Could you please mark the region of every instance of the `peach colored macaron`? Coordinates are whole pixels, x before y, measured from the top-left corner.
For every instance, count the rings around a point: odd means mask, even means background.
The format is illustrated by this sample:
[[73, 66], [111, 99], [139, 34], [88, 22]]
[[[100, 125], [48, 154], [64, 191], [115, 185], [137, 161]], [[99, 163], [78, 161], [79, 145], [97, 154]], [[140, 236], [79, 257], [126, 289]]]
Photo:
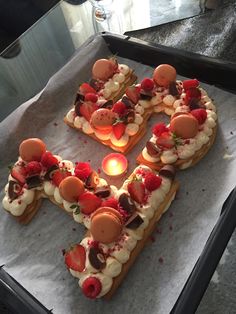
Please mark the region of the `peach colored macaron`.
[[93, 78], [103, 80], [101, 81], [105, 81], [112, 77], [114, 73], [114, 66], [112, 62], [107, 59], [98, 59], [94, 64], [92, 70], [92, 74]]
[[122, 221], [122, 217], [118, 211], [110, 207], [101, 207], [98, 209], [92, 214], [91, 219], [91, 224], [90, 231], [94, 239], [94, 240], [107, 244], [111, 243], [117, 240], [119, 237], [122, 231], [123, 226]]
[[155, 69], [153, 75], [153, 80], [156, 81], [154, 82], [160, 86], [167, 87], [168, 87], [171, 82], [176, 81], [176, 72], [175, 68], [170, 65], [166, 64], [161, 64]]
[[33, 161], [40, 161], [42, 156], [46, 151], [46, 145], [43, 141], [38, 138], [30, 138], [21, 142], [20, 146], [19, 147], [19, 154], [20, 156], [23, 160], [28, 162]]
[[59, 186], [59, 191], [63, 199], [64, 199], [69, 202], [74, 203], [72, 202], [77, 202], [79, 197], [84, 191], [84, 185], [82, 181], [78, 178], [74, 176], [69, 176], [64, 179], [61, 182]]
[[94, 112], [93, 113], [90, 120], [90, 123], [95, 130], [105, 133], [110, 133], [112, 130], [112, 126], [116, 118], [116, 114], [112, 111], [108, 109], [104, 108], [100, 108], [102, 109], [99, 109]]
[[176, 136], [180, 137], [184, 139], [192, 138], [196, 136], [198, 132], [199, 124], [198, 125], [198, 120], [190, 114], [185, 114], [187, 113], [180, 115], [178, 115], [176, 116], [171, 119], [170, 124], [170, 129], [174, 134], [175, 132]]

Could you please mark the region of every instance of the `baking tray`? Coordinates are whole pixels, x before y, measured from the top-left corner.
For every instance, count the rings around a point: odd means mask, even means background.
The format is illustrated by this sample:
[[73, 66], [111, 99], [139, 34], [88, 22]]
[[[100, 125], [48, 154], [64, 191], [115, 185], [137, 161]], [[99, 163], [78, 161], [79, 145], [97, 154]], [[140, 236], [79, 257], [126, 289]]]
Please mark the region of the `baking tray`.
[[[88, 39], [86, 43], [82, 45], [81, 49], [90, 43], [97, 36], [102, 36], [111, 51], [118, 56], [131, 59], [147, 65], [156, 66], [161, 63], [171, 63], [177, 70], [178, 74], [188, 77], [197, 77], [200, 81], [211, 84], [231, 92], [236, 93], [236, 87], [232, 79], [236, 74], [236, 65], [233, 63], [207, 57], [173, 48], [152, 44], [129, 37], [103, 32]], [[236, 190], [233, 191], [225, 202], [222, 208], [222, 212], [212, 232], [181, 293], [172, 310], [172, 313], [194, 313], [205, 291], [236, 225]], [[1, 268], [0, 273], [0, 300], [3, 300], [6, 307], [14, 313], [46, 313], [51, 312], [42, 305], [29, 293]]]

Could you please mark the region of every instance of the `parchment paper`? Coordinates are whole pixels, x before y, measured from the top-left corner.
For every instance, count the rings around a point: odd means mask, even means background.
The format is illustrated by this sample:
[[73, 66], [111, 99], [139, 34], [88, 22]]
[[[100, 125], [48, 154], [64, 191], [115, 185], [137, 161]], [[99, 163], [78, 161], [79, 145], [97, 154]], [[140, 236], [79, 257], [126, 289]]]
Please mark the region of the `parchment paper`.
[[[235, 184], [236, 168], [235, 162], [236, 96], [211, 86], [203, 85], [218, 106], [219, 126], [215, 144], [205, 158], [195, 167], [177, 174], [182, 187], [177, 198], [159, 223], [151, 241], [143, 251], [116, 294], [110, 302], [102, 300], [90, 301], [82, 295], [76, 279], [69, 274], [64, 264], [61, 250], [78, 241], [83, 237], [85, 230], [83, 226], [77, 223], [63, 211], [45, 199], [37, 215], [28, 226], [22, 226], [1, 208], [0, 215], [0, 265], [5, 264], [6, 270], [12, 275], [41, 302], [55, 313], [168, 313], [174, 304], [212, 229], [218, 218], [223, 201]], [[0, 124], [0, 166], [0, 186], [2, 190], [7, 181], [8, 173], [7, 165], [16, 160], [18, 155], [18, 145], [26, 137], [40, 137], [46, 142], [49, 150], [73, 161], [90, 161], [94, 169], [100, 168], [102, 159], [111, 150], [63, 124], [63, 116], [70, 109], [78, 84], [90, 78], [92, 65], [96, 59], [112, 55], [101, 37], [97, 37], [75, 55], [73, 59], [55, 75], [51, 79], [41, 93], [21, 106]], [[135, 166], [135, 159], [151, 134], [151, 127], [154, 123], [163, 119], [163, 115], [156, 115], [149, 121], [147, 134], [128, 156], [129, 162], [129, 174]], [[151, 74], [153, 69], [129, 60], [118, 58], [119, 62], [127, 63], [135, 69], [139, 80]], [[120, 180], [111, 181], [108, 177], [109, 183], [121, 184]], [[4, 197], [2, 191], [0, 197]]]

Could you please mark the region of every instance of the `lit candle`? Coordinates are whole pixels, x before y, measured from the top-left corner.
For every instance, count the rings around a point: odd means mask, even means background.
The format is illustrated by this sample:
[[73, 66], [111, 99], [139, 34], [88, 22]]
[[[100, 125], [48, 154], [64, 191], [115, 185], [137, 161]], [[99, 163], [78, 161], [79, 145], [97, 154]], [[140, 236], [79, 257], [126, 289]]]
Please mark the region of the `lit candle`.
[[117, 176], [122, 174], [126, 172], [127, 171], [128, 163], [128, 162], [125, 156], [119, 153], [111, 153], [104, 158], [102, 162], [102, 168], [104, 172], [105, 173], [110, 176]]

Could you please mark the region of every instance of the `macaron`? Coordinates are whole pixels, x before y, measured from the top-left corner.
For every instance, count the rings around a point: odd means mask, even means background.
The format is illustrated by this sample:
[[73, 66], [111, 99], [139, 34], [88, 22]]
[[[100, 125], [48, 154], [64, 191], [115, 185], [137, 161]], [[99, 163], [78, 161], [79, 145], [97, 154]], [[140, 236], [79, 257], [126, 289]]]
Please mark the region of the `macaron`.
[[114, 72], [114, 65], [110, 60], [106, 59], [98, 59], [94, 64], [92, 70], [92, 74], [93, 78], [103, 80], [101, 81], [106, 81], [113, 76]]
[[46, 151], [46, 145], [43, 141], [38, 138], [30, 138], [21, 142], [20, 146], [19, 147], [19, 154], [20, 156], [23, 160], [28, 162], [33, 161], [40, 161], [42, 156]]
[[82, 181], [77, 177], [73, 176], [69, 176], [64, 179], [61, 182], [59, 186], [59, 191], [63, 199], [69, 202], [74, 203], [72, 202], [77, 202], [79, 197], [84, 191], [84, 185]]
[[91, 117], [90, 122], [91, 125], [94, 129], [103, 133], [106, 134], [110, 133], [112, 130], [112, 126], [116, 118], [116, 113], [115, 113], [109, 109], [103, 108], [97, 109], [99, 110], [94, 111]]
[[153, 79], [157, 85], [165, 87], [168, 87], [170, 83], [176, 80], [176, 72], [175, 68], [170, 65], [166, 64], [161, 64], [155, 69], [153, 75]]
[[101, 207], [98, 209], [92, 214], [91, 219], [91, 224], [90, 231], [95, 241], [98, 241], [102, 243], [107, 244], [111, 243], [117, 240], [119, 237], [123, 229], [122, 218], [121, 214], [116, 210], [110, 207]]
[[171, 132], [175, 133], [177, 137], [180, 137], [184, 139], [192, 138], [196, 136], [197, 135], [199, 126], [198, 121], [195, 117], [190, 114], [188, 114], [184, 113], [173, 117], [170, 122], [170, 128]]

